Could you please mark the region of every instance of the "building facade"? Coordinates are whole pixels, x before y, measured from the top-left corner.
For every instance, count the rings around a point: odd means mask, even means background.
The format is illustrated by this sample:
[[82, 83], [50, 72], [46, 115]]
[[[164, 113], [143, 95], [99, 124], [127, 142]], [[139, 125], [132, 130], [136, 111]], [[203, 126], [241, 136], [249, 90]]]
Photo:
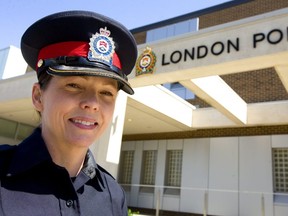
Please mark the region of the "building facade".
[[[141, 209], [157, 209], [161, 211], [216, 215], [286, 215], [288, 211], [287, 181], [288, 175], [288, 142], [288, 123], [279, 121], [272, 123], [245, 124], [236, 126], [214, 125], [212, 119], [210, 126], [195, 127], [191, 130], [172, 132], [125, 134], [123, 140], [119, 173], [119, 180], [127, 191], [129, 205]], [[184, 35], [188, 36], [191, 31], [190, 38], [204, 37], [210, 33], [221, 34], [213, 45], [213, 36], [209, 47], [209, 41], [201, 41], [199, 45], [208, 47], [212, 61], [223, 54], [229, 45], [225, 41], [233, 41], [230, 31], [226, 31], [226, 27], [232, 25], [236, 26], [251, 22], [256, 16], [262, 21], [266, 15], [278, 12], [288, 6], [288, 1], [253, 0], [253, 1], [234, 1], [203, 10], [132, 30], [142, 50], [147, 46], [155, 49], [156, 54], [162, 43], [169, 46], [187, 38], [178, 35]], [[228, 73], [217, 73], [223, 81], [229, 85], [248, 105], [270, 103], [277, 104], [288, 100], [287, 87], [277, 68], [277, 63], [273, 66], [259, 66], [243, 71], [243, 64], [251, 64], [243, 61], [241, 66]], [[267, 40], [269, 44], [273, 46], [280, 42], [282, 38], [286, 41], [282, 46], [287, 50], [287, 24], [279, 25], [269, 25], [270, 29], [256, 32], [250, 36], [255, 41], [252, 45], [256, 50], [258, 41]], [[221, 110], [214, 102], [210, 94], [203, 94], [199, 91], [192, 97], [185, 99], [197, 109], [208, 109], [212, 107]], [[162, 65], [157, 68], [164, 67], [163, 56], [167, 55], [165, 62], [170, 65], [178, 65], [176, 71], [184, 65], [185, 60], [180, 60], [179, 54], [181, 49], [174, 48], [174, 56], [172, 50], [169, 58], [166, 50], [162, 52]], [[235, 26], [235, 37], [240, 44], [244, 40]], [[185, 91], [189, 86], [182, 81], [182, 90], [181, 97], [185, 98]], [[188, 49], [194, 43], [192, 39], [184, 42], [184, 47]], [[258, 116], [263, 119], [277, 117], [277, 111], [268, 116]], [[164, 43], [172, 37], [177, 38], [169, 41], [171, 45]], [[195, 41], [195, 50], [200, 49]], [[231, 55], [226, 50], [227, 58]], [[273, 62], [273, 57], [266, 60]], [[261, 25], [256, 23], [254, 29]], [[237, 52], [242, 51], [240, 45]], [[243, 30], [250, 28], [246, 25]], [[192, 92], [196, 88], [190, 87]], [[222, 34], [221, 29], [227, 34]], [[203, 73], [208, 73], [204, 68]], [[284, 112], [287, 113], [285, 105]]]

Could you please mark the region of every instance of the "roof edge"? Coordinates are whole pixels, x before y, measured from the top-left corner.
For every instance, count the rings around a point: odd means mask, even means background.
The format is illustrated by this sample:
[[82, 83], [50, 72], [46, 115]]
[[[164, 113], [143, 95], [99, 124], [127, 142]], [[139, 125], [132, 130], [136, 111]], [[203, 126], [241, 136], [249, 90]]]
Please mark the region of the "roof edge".
[[194, 18], [213, 12], [232, 7], [249, 2], [253, 1], [255, 0], [231, 0], [231, 1], [220, 4], [203, 9], [193, 12], [182, 15], [168, 19], [154, 23], [139, 27], [135, 28], [130, 30], [132, 34], [134, 34], [146, 31], [160, 27], [162, 27], [168, 25], [169, 25], [183, 21]]

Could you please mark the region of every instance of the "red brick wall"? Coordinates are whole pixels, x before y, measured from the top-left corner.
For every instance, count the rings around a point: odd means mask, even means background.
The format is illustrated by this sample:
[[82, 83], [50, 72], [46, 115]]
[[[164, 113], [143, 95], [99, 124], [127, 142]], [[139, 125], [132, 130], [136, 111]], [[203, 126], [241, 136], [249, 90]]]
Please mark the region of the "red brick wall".
[[277, 125], [273, 126], [268, 126], [246, 127], [225, 128], [213, 129], [202, 129], [194, 130], [183, 132], [165, 133], [149, 134], [123, 135], [123, 141], [145, 140], [149, 140], [172, 139], [177, 139], [194, 138], [217, 137], [243, 136], [254, 136], [267, 135], [284, 134], [288, 134], [288, 125]]
[[252, 0], [250, 2], [233, 7], [225, 9], [208, 14], [199, 17], [199, 29], [203, 29], [204, 28], [221, 24], [237, 20], [265, 13], [275, 10], [280, 9], [287, 7], [288, 7], [288, 1], [286, 0]]

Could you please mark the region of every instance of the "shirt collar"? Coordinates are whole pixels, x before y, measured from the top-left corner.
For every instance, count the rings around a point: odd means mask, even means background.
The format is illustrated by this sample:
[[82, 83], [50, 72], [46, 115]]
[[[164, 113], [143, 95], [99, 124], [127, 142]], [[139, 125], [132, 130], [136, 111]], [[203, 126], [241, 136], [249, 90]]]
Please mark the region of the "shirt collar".
[[93, 179], [97, 181], [99, 186], [103, 190], [105, 187], [103, 180], [103, 176], [102, 176], [98, 166], [95, 161], [91, 151], [89, 150], [88, 150], [83, 166], [80, 173], [77, 176], [74, 182], [73, 181], [73, 185], [76, 191], [83, 185], [90, 180]]
[[85, 173], [88, 177], [92, 179], [93, 178], [95, 177], [96, 173], [96, 169], [98, 169], [97, 165], [95, 161], [91, 151], [89, 149], [88, 152], [87, 152], [85, 160], [81, 171]]
[[[32, 134], [22, 142], [19, 145], [16, 149], [15, 153], [12, 159], [10, 166], [8, 170], [8, 176], [12, 176], [26, 171], [32, 168], [37, 165], [42, 163], [46, 161], [53, 161], [48, 151], [45, 143], [42, 137], [41, 132], [41, 128], [36, 128]], [[96, 173], [96, 169], [98, 169], [97, 165], [94, 159], [92, 152], [89, 149], [88, 151], [81, 171], [91, 179], [95, 177]]]

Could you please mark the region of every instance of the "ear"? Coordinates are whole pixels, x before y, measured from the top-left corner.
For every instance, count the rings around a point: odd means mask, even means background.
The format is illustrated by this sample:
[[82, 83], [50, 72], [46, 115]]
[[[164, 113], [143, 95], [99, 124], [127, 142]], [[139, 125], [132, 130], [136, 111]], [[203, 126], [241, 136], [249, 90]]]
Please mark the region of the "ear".
[[32, 93], [32, 101], [35, 109], [40, 112], [43, 110], [42, 93], [42, 91], [40, 87], [39, 83], [35, 83], [33, 86]]

